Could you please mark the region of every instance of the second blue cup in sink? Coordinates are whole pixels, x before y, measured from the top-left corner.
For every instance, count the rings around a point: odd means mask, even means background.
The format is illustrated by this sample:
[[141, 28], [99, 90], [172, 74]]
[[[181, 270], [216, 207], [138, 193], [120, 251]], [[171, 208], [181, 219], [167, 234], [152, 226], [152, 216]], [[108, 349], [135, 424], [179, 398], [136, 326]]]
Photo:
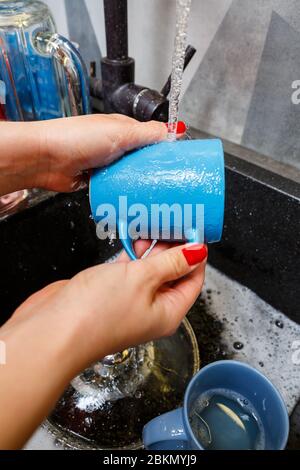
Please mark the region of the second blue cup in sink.
[[285, 448], [289, 432], [289, 420], [286, 407], [280, 394], [269, 380], [255, 369], [246, 364], [235, 361], [220, 361], [208, 365], [198, 372], [189, 384], [185, 394], [183, 407], [165, 414], [154, 419], [145, 426], [143, 434], [144, 445], [149, 450], [281, 450]]

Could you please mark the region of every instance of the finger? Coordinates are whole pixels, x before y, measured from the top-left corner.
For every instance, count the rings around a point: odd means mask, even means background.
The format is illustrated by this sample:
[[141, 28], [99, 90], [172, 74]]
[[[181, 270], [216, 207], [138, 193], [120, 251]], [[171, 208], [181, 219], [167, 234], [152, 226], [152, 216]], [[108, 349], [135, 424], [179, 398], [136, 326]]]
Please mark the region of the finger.
[[165, 125], [161, 122], [153, 121], [142, 123], [131, 119], [122, 121], [122, 125], [119, 129], [119, 148], [117, 152], [118, 153], [122, 154], [131, 150], [165, 140], [167, 136], [167, 129]]
[[[152, 242], [151, 240], [138, 240], [134, 245], [134, 249], [137, 256], [140, 259], [146, 252], [151, 246]], [[152, 256], [166, 250], [170, 248], [170, 244], [166, 242], [158, 242], [155, 246], [151, 252], [149, 256]], [[122, 252], [119, 257], [118, 256], [117, 262], [130, 262], [131, 260], [125, 251], [122, 251]]]
[[179, 321], [181, 321], [184, 316], [196, 301], [202, 290], [205, 277], [206, 260], [204, 260], [194, 271], [177, 282], [160, 293], [159, 291], [156, 298], [165, 303], [165, 307], [172, 312], [177, 312]]
[[168, 336], [174, 333], [199, 296], [203, 287], [205, 276], [206, 259], [195, 270], [171, 287], [164, 287], [157, 292], [153, 305], [154, 309], [154, 312], [158, 312], [158, 322], [160, 326], [164, 325], [165, 335]]
[[206, 245], [200, 244], [191, 244], [183, 246], [179, 246], [163, 252], [154, 256], [138, 262], [140, 263], [142, 274], [147, 277], [147, 281], [153, 284], [155, 289], [168, 282], [177, 280], [192, 272], [196, 267], [198, 265], [206, 259], [208, 255], [208, 251]]
[[[55, 156], [58, 151], [57, 149], [62, 149], [61, 161], [65, 162], [62, 175], [67, 171], [72, 173], [75, 165], [77, 171], [100, 167], [108, 165], [125, 153], [134, 149], [165, 140], [167, 136], [167, 128], [163, 123], [155, 121], [145, 122], [143, 123], [129, 117], [121, 116], [86, 115], [68, 118], [47, 125], [47, 141], [54, 142], [54, 136], [56, 140], [53, 144]], [[71, 159], [63, 159], [66, 141], [71, 143], [73, 151]]]
[[[94, 148], [90, 155], [92, 167], [100, 166], [98, 160], [98, 164], [93, 163], [95, 159], [99, 160], [99, 154], [104, 160], [100, 163], [107, 165], [127, 152], [132, 150], [165, 140], [167, 136], [167, 129], [164, 123], [155, 121], [145, 122], [140, 122], [132, 118], [116, 115], [108, 117], [102, 124], [101, 144], [100, 155], [99, 153], [99, 142], [95, 138]], [[95, 118], [92, 122], [100, 123], [100, 118]]]
[[127, 120], [135, 121], [134, 119], [122, 114], [113, 113], [115, 114], [110, 114], [106, 115], [107, 117], [108, 118], [109, 118], [116, 121], [129, 121]]
[[[146, 251], [148, 250], [151, 245], [151, 241], [149, 240], [138, 240], [138, 241], [134, 243], [134, 250], [138, 258], [141, 258]], [[119, 256], [117, 260], [117, 262], [129, 262], [132, 260], [131, 259], [127, 254], [125, 250], [123, 250]]]
[[[183, 139], [187, 131], [187, 126], [184, 121], [180, 121], [177, 123], [176, 130], [176, 136], [177, 140]], [[166, 126], [168, 131], [169, 131], [169, 123], [165, 123]]]

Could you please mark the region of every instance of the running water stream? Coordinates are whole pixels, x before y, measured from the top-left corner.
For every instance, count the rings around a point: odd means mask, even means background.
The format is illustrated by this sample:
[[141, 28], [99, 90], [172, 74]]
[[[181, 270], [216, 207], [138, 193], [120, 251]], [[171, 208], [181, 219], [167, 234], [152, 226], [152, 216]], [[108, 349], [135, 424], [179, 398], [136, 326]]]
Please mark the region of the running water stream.
[[168, 141], [175, 141], [176, 139], [177, 126], [178, 122], [179, 102], [181, 93], [183, 78], [185, 54], [187, 42], [188, 26], [192, 0], [176, 0], [176, 33], [172, 66], [172, 77], [170, 97], [169, 119], [168, 128]]

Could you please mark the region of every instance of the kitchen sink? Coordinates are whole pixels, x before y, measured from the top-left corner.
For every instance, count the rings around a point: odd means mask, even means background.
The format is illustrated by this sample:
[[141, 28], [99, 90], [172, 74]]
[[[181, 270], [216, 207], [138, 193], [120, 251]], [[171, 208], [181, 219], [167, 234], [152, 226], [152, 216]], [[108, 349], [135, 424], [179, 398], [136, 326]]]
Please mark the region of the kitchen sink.
[[[235, 359], [249, 363], [265, 374], [278, 388], [282, 394], [291, 417], [291, 433], [289, 448], [300, 448], [299, 420], [300, 376], [300, 321], [299, 275], [300, 271], [300, 189], [298, 184], [231, 154], [226, 154], [227, 197], [224, 234], [222, 243], [210, 247], [209, 261], [205, 286], [201, 295], [189, 313], [188, 318], [194, 330], [199, 347], [201, 366], [220, 359]], [[52, 282], [71, 277], [83, 269], [109, 260], [121, 250], [120, 242], [101, 241], [96, 236], [95, 224], [91, 218], [87, 190], [72, 194], [54, 194], [35, 192], [23, 210], [0, 220], [0, 254], [2, 271], [0, 293], [0, 320], [2, 325], [28, 296]], [[26, 445], [26, 449], [57, 449], [63, 447], [44, 424]]]

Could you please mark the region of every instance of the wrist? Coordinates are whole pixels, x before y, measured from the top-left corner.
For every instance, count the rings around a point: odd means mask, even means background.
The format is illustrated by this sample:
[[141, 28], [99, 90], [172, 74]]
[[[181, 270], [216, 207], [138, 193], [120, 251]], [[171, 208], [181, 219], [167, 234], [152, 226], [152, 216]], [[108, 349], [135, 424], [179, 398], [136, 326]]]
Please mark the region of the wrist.
[[24, 176], [28, 184], [27, 188], [47, 188], [51, 166], [51, 155], [47, 139], [47, 135], [45, 121], [26, 123], [27, 127], [27, 131], [29, 138], [28, 146], [30, 155], [29, 154], [28, 162]]
[[[58, 355], [61, 359], [60, 364], [64, 378], [69, 377], [69, 381], [75, 376], [88, 367], [94, 362], [109, 354], [108, 349], [109, 349], [106, 332], [105, 325], [101, 325], [101, 316], [97, 320], [97, 326], [95, 326], [95, 319], [84, 307], [79, 310], [77, 305], [78, 301], [74, 298], [74, 303], [70, 301], [66, 303], [63, 309], [59, 306], [57, 312], [52, 313], [49, 309], [49, 319], [56, 329], [60, 331], [55, 338], [55, 348]], [[103, 332], [103, 335], [99, 334], [99, 330]]]
[[38, 123], [4, 122], [0, 124], [1, 146], [6, 151], [1, 155], [0, 162], [0, 194], [6, 194], [15, 191], [25, 189], [30, 189], [37, 186], [38, 178], [44, 149], [43, 146], [42, 130]]

